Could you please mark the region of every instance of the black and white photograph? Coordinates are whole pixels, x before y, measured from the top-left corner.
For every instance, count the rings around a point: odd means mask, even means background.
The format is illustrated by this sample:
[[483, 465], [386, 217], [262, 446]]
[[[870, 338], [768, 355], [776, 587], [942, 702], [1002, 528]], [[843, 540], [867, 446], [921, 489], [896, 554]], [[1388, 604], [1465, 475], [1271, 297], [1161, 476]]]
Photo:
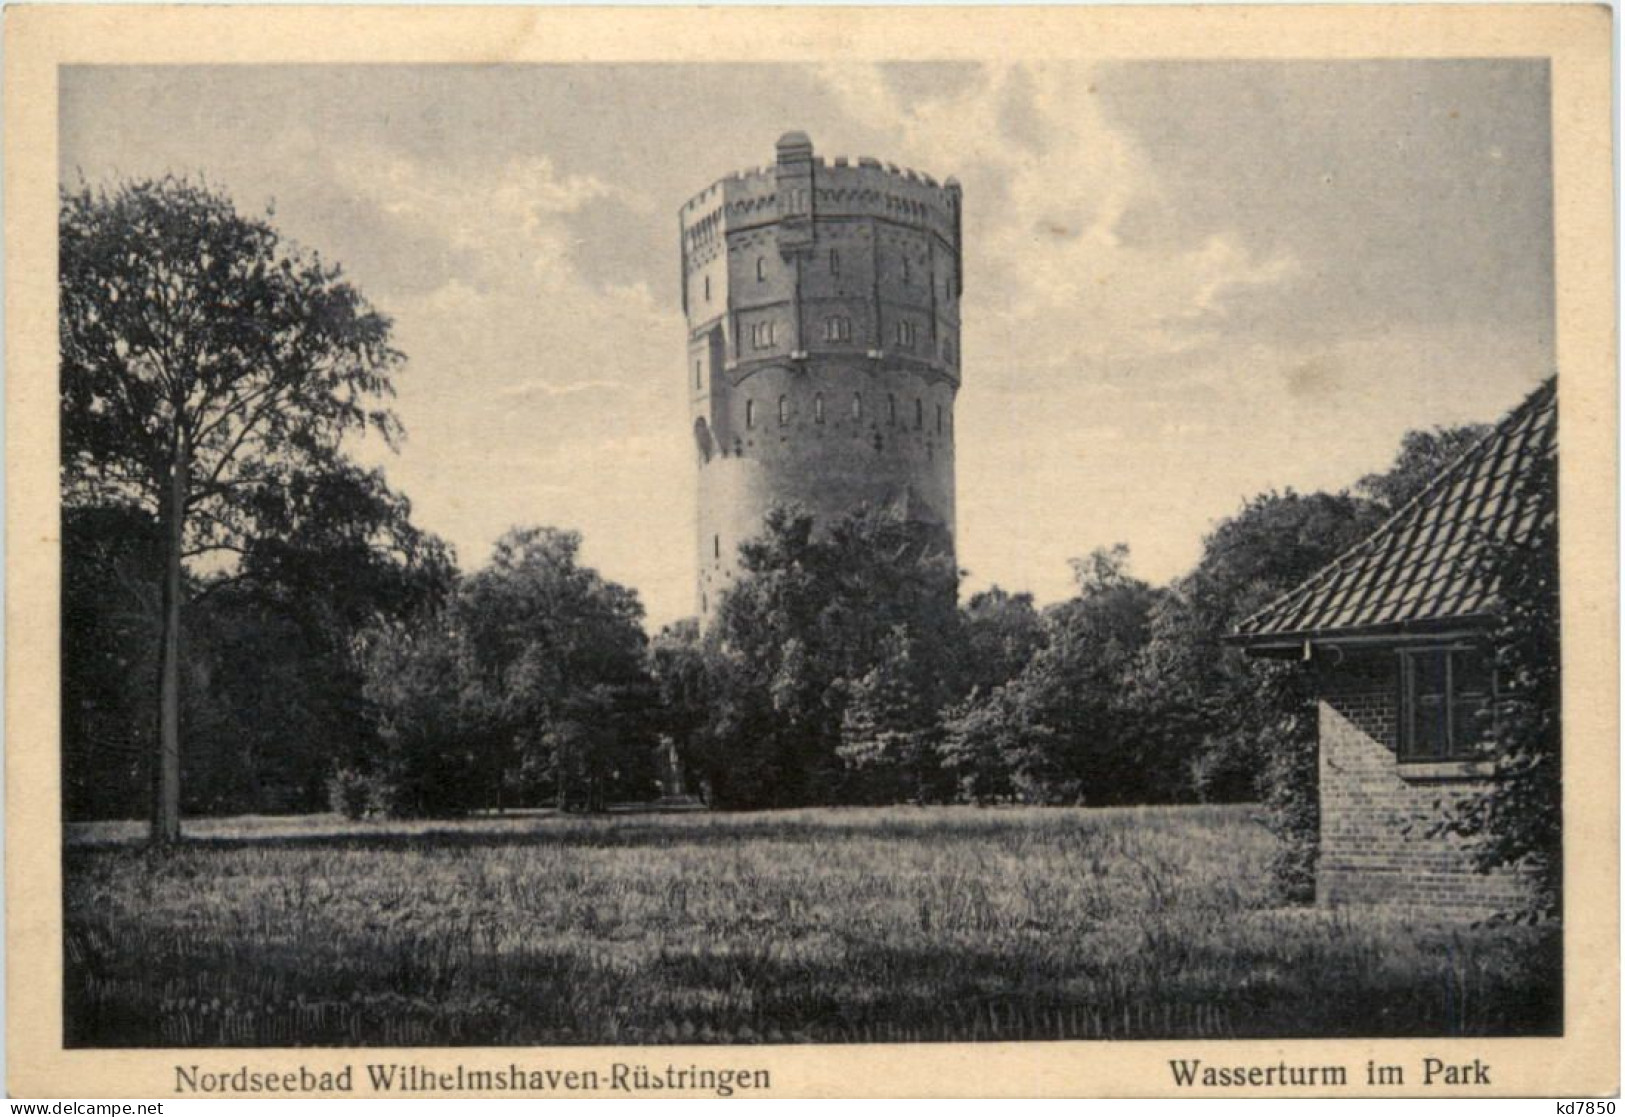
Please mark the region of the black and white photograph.
[[[764, 1094], [751, 1052], [810, 1046], [1062, 1044], [1078, 1041], [1188, 1041], [1151, 1088], [1369, 1092], [1489, 1086], [1488, 1061], [1440, 1058], [1391, 1065], [1226, 1055], [1208, 1041], [1564, 1038], [1577, 992], [1565, 808], [1575, 784], [1617, 769], [1575, 769], [1564, 699], [1574, 601], [1567, 529], [1571, 381], [1559, 326], [1553, 61], [1528, 56], [1254, 57], [975, 55], [975, 45], [937, 57], [764, 59], [60, 64], [55, 71], [56, 698], [60, 892], [52, 907], [62, 1052], [144, 1051], [168, 1093], [253, 1093], [255, 1051], [349, 1049], [345, 1075], [282, 1090], [516, 1095], [558, 1088], [524, 1049], [624, 1049], [583, 1090]], [[448, 1079], [411, 1052], [481, 1048]]]

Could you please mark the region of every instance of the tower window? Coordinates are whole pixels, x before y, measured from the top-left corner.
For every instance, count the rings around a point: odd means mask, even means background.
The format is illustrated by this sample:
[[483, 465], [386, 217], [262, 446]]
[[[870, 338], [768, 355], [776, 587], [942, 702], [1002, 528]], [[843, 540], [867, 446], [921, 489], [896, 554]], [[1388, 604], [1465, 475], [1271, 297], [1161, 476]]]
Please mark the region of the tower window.
[[756, 277], [758, 282], [765, 282], [766, 276], [766, 266], [765, 257], [759, 255], [756, 260]]
[[840, 342], [849, 341], [851, 336], [851, 326], [850, 319], [844, 316], [832, 316], [825, 319], [824, 326], [824, 340], [829, 341], [835, 341]]
[[944, 428], [943, 417], [943, 408], [939, 403], [936, 407], [936, 431], [939, 435], [943, 433]]
[[861, 420], [863, 415], [863, 410], [862, 397], [860, 393], [854, 393], [852, 401], [851, 413], [853, 420]]
[[694, 386], [696, 390], [702, 388], [702, 361], [696, 360], [694, 368]]
[[895, 395], [888, 394], [888, 421], [889, 425], [895, 427], [897, 424], [897, 404]]
[[708, 613], [708, 597], [702, 590], [702, 613]]
[[829, 253], [829, 271], [832, 276], [838, 276], [840, 273], [840, 268], [839, 255], [837, 250], [831, 249]]
[[703, 279], [704, 287], [704, 297], [706, 301], [710, 301], [711, 297], [711, 277], [707, 275]]
[[713, 539], [713, 552], [714, 558], [720, 558], [720, 534], [714, 534]]
[[775, 343], [775, 322], [770, 321], [753, 324], [751, 328], [752, 344], [754, 348], [760, 349], [771, 348]]
[[748, 430], [754, 427], [754, 400], [747, 399], [745, 407], [745, 424]]
[[916, 404], [915, 410], [914, 427], [917, 431], [923, 429], [923, 401], [917, 398], [915, 402]]
[[787, 396], [780, 396], [778, 403], [778, 419], [781, 426], [789, 424], [790, 419], [790, 403]]
[[898, 321], [895, 325], [895, 340], [899, 348], [909, 350], [914, 348], [916, 337], [915, 325], [911, 322], [905, 321]]
[[911, 268], [909, 259], [906, 254], [902, 258], [901, 262], [902, 268], [902, 280], [905, 285], [911, 283]]

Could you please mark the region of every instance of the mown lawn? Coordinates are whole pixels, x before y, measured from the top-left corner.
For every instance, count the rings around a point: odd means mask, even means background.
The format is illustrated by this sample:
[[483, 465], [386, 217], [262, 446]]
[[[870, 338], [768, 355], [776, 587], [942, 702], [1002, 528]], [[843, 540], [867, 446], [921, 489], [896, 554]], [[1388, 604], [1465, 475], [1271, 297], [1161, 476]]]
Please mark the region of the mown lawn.
[[348, 823], [332, 818], [192, 825], [193, 842], [164, 858], [144, 853], [119, 826], [76, 828], [66, 852], [66, 1042], [71, 1046], [488, 1045], [1524, 1034], [1555, 1031], [1560, 1017], [1560, 938], [1556, 928], [1472, 927], [1389, 910], [1329, 911], [1278, 906], [1266, 882], [1271, 839], [1244, 808], [1182, 807], [1137, 810], [916, 808], [817, 810], [746, 815], [693, 813], [487, 819], [429, 824]]

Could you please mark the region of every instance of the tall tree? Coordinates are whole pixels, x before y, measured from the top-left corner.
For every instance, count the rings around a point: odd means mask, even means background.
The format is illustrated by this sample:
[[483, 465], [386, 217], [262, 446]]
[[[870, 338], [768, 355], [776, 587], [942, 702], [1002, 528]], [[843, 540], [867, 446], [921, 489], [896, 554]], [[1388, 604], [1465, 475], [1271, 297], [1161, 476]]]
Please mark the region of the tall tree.
[[977, 690], [985, 694], [1015, 678], [1042, 646], [1045, 638], [1043, 625], [1031, 593], [1010, 593], [996, 585], [973, 595], [962, 609], [958, 652], [960, 689], [967, 695]]
[[962, 792], [980, 799], [1002, 783], [989, 768], [989, 760], [997, 754], [1005, 768], [1010, 791], [1027, 801], [1046, 803], [1085, 801], [1091, 803], [1147, 802], [1174, 797], [1178, 773], [1163, 759], [1139, 712], [1131, 704], [1135, 666], [1149, 638], [1150, 615], [1161, 593], [1127, 573], [1128, 549], [1121, 544], [1072, 563], [1079, 595], [1044, 611], [1045, 641], [1017, 676], [988, 695], [986, 701], [956, 708], [945, 733], [945, 762], [959, 774]]
[[[935, 711], [946, 701], [958, 620], [955, 598], [958, 573], [939, 535], [930, 527], [909, 521], [893, 510], [860, 508], [817, 531], [809, 515], [779, 506], [768, 513], [761, 536], [741, 546], [743, 576], [724, 597], [710, 636], [715, 648], [714, 727], [702, 765], [719, 805], [746, 807], [781, 806], [871, 797], [874, 770], [868, 770], [869, 749], [839, 753], [846, 704], [854, 693], [876, 698], [882, 690], [902, 686], [913, 709]], [[865, 684], [866, 676], [904, 645], [909, 653]], [[850, 730], [872, 742], [874, 729], [858, 719]]]
[[681, 771], [700, 770], [705, 735], [711, 723], [713, 700], [712, 669], [709, 654], [696, 618], [685, 618], [663, 628], [651, 643], [649, 651], [649, 672], [655, 686], [658, 709], [655, 730], [673, 745]]
[[447, 608], [406, 623], [383, 621], [362, 641], [362, 671], [385, 754], [370, 766], [398, 814], [453, 813], [480, 805], [507, 806], [509, 788], [524, 797], [548, 790], [560, 806], [599, 810], [615, 799], [644, 799], [652, 791], [656, 693], [647, 668], [642, 606], [635, 593], [579, 563], [581, 535], [574, 531], [537, 527], [512, 529], [498, 541], [490, 564], [462, 580]]
[[371, 427], [393, 445], [399, 425], [383, 404], [401, 355], [389, 345], [390, 325], [332, 265], [285, 247], [268, 219], [242, 217], [226, 196], [206, 186], [170, 177], [61, 192], [59, 214], [61, 393], [64, 503], [125, 503], [146, 509], [159, 523], [163, 561], [157, 731], [151, 838], [164, 845], [180, 838], [181, 640], [188, 561], [246, 555], [263, 532], [255, 495], [290, 487], [296, 478], [340, 468], [342, 436]]
[[1385, 513], [1373, 502], [1346, 494], [1300, 493], [1264, 493], [1248, 501], [1235, 516], [1222, 522], [1205, 540], [1198, 567], [1177, 582], [1153, 618], [1153, 635], [1145, 656], [1143, 681], [1149, 704], [1157, 709], [1158, 731], [1183, 738], [1178, 750], [1189, 758], [1195, 791], [1204, 798], [1220, 800], [1251, 799], [1269, 790], [1261, 784], [1271, 763], [1263, 744], [1280, 720], [1303, 725], [1298, 711], [1281, 709], [1277, 701], [1288, 693], [1262, 680], [1268, 672], [1238, 650], [1220, 642], [1236, 623], [1317, 571], [1374, 529]]

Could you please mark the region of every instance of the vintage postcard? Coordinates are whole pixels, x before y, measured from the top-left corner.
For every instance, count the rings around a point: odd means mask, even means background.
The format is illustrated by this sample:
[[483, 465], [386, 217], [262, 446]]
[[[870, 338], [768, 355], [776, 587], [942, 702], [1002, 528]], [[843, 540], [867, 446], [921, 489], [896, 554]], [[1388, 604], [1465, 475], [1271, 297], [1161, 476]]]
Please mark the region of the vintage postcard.
[[27, 6], [6, 11], [7, 1089], [16, 1097], [1560, 1096], [1618, 1092], [1617, 368], [1609, 10], [1556, 6], [511, 9]]

